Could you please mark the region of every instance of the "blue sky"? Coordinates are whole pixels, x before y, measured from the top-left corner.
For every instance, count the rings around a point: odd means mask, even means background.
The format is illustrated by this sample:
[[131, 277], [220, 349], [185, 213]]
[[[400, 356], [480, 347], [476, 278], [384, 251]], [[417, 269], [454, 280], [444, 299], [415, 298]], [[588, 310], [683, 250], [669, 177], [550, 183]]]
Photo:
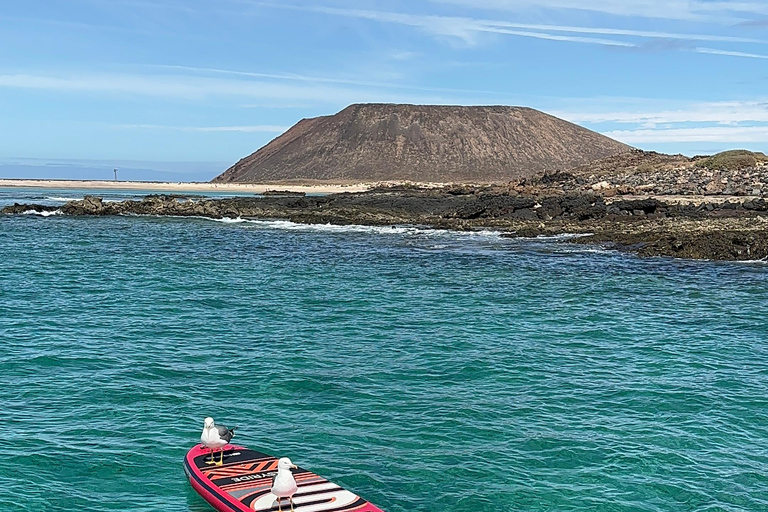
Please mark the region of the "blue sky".
[[682, 0], [332, 0], [272, 2], [249, 0], [29, 0], [0, 3], [0, 176], [82, 178], [111, 177], [114, 165], [126, 169], [122, 179], [210, 179], [239, 158], [251, 153], [302, 118], [331, 114], [354, 102], [398, 102], [440, 104], [497, 104], [530, 106], [554, 114], [644, 149], [693, 155], [738, 147], [768, 152], [768, 2], [752, 0], [726, 1]]

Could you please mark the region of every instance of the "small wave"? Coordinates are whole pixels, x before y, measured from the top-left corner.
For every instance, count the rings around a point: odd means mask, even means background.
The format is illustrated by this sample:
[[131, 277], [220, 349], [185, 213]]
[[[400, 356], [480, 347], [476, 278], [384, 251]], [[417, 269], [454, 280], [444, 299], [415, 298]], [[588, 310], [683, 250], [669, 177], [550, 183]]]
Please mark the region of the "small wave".
[[428, 228], [429, 227], [401, 226], [396, 225], [388, 226], [370, 226], [354, 224], [348, 225], [322, 224], [306, 224], [280, 220], [266, 220], [244, 219], [244, 221], [270, 229], [323, 232], [344, 233], [402, 234], [409, 235], [446, 236], [444, 235], [467, 237], [498, 238], [501, 233], [497, 231], [484, 230], [470, 232]]
[[338, 233], [367, 233], [390, 234], [403, 234], [420, 232], [425, 230], [421, 228], [401, 226], [375, 226], [353, 225], [317, 224], [306, 224], [280, 220], [248, 220], [248, 222], [265, 228], [285, 230], [302, 231], [337, 232]]
[[596, 246], [583, 246], [576, 250], [571, 252], [587, 253], [596, 254], [613, 255], [620, 254], [622, 252], [616, 249], [607, 248]]
[[572, 240], [589, 236], [590, 236], [594, 233], [562, 233], [564, 234], [550, 235], [540, 235], [533, 237], [516, 237], [513, 239], [531, 241], [556, 242], [568, 241]]
[[195, 219], [228, 224], [239, 224], [244, 223], [258, 226], [265, 229], [342, 233], [404, 234], [410, 235], [444, 237], [448, 236], [452, 237], [486, 239], [499, 239], [503, 232], [494, 230], [460, 231], [423, 227], [390, 225], [392, 226], [370, 226], [354, 224], [346, 225], [299, 223], [283, 220], [262, 220], [238, 217], [234, 218], [230, 217], [217, 218], [195, 215], [186, 216], [176, 215], [145, 215], [129, 213], [122, 213], [121, 216], [136, 217], [145, 217], [184, 219]]
[[46, 200], [55, 201], [66, 202], [78, 200], [82, 200], [84, 198], [82, 197], [68, 197], [50, 196], [46, 196], [45, 198]]
[[63, 214], [61, 210], [47, 211], [25, 210], [27, 211], [22, 212], [23, 215], [34, 215], [46, 217], [51, 216], [57, 215], [61, 215]]
[[248, 222], [248, 220], [247, 219], [243, 219], [240, 217], [235, 218], [223, 217], [225, 218], [217, 219], [209, 219], [211, 220], [227, 224], [234, 224]]
[[734, 263], [746, 264], [757, 265], [768, 265], [768, 257], [766, 258], [754, 260], [736, 260], [732, 262]]

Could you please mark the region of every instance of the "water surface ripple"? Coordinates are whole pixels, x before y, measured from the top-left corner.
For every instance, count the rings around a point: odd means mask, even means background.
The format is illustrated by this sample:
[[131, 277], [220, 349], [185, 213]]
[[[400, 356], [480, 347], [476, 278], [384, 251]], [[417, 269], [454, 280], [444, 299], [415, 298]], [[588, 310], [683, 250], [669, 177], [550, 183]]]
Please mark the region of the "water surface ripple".
[[541, 240], [504, 240], [493, 234], [456, 234], [405, 229], [388, 230], [291, 227], [277, 223], [223, 223], [204, 220], [130, 217], [90, 218], [20, 216], [0, 218], [0, 391], [5, 431], [0, 440], [5, 459], [0, 468], [0, 510], [47, 511], [206, 511], [208, 506], [189, 489], [180, 464], [185, 451], [197, 441], [204, 415], [238, 427], [240, 443], [291, 459], [363, 495], [388, 511], [768, 511], [768, 266], [636, 258], [632, 256]]

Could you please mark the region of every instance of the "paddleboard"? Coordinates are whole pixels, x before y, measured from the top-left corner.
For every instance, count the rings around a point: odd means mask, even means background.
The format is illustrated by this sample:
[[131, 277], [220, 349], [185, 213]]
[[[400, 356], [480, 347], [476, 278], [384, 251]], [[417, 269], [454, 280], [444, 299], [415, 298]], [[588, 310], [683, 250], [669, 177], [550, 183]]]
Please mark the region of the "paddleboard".
[[[278, 458], [239, 446], [231, 445], [227, 446], [224, 455], [224, 462], [222, 467], [205, 462], [210, 459], [210, 450], [198, 444], [187, 453], [184, 463], [185, 472], [193, 488], [215, 509], [220, 512], [278, 511], [278, 498], [271, 493], [272, 478], [277, 472]], [[294, 512], [338, 512], [345, 511], [368, 512], [383, 512], [382, 510], [353, 493], [301, 467], [292, 470], [299, 491], [293, 496]], [[280, 504], [284, 512], [290, 512], [291, 506], [287, 498], [283, 498]], [[216, 458], [221, 457], [217, 451]]]

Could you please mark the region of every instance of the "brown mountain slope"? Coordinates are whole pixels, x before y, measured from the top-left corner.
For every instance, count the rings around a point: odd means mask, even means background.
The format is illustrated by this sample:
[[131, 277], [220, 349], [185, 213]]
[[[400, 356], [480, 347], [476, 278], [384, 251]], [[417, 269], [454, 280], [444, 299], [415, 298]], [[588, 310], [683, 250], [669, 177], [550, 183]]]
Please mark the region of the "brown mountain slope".
[[336, 115], [303, 120], [256, 152], [238, 162], [212, 181], [217, 182], [257, 182], [301, 179], [331, 181], [357, 181], [408, 180], [424, 182], [475, 181], [506, 181], [549, 171], [563, 170], [628, 151], [630, 147], [592, 131], [530, 108], [498, 106], [436, 106], [377, 104], [350, 105]]

